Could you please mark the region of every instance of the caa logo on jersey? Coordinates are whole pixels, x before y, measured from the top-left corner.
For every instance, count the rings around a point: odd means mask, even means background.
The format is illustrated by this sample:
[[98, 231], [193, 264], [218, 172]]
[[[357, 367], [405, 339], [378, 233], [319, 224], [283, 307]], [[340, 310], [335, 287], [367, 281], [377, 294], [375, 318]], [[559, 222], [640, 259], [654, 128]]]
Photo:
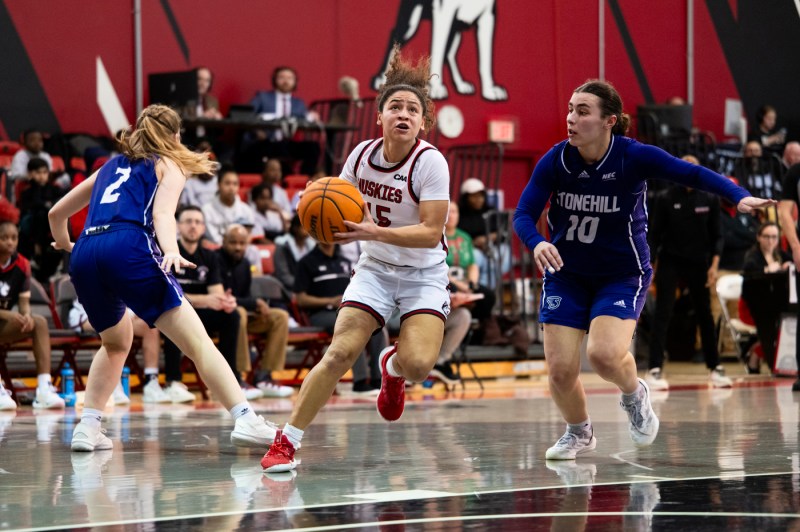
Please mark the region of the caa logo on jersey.
[[393, 179], [399, 181], [406, 182], [407, 180], [407, 176], [400, 174], [394, 174]]
[[562, 298], [563, 297], [557, 296], [547, 296], [546, 299], [547, 308], [550, 310], [554, 310], [558, 308], [560, 305]]

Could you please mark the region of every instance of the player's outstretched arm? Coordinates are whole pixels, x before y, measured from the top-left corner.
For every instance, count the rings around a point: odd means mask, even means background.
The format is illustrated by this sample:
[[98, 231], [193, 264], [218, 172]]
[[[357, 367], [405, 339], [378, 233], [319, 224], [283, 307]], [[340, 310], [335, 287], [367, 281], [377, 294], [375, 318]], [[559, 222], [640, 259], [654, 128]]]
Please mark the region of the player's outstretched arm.
[[84, 208], [89, 202], [91, 198], [91, 194], [98, 172], [96, 172], [87, 179], [81, 183], [62, 198], [50, 209], [48, 216], [50, 227], [54, 239], [53, 248], [71, 252], [73, 245], [70, 239], [67, 223], [69, 217]]

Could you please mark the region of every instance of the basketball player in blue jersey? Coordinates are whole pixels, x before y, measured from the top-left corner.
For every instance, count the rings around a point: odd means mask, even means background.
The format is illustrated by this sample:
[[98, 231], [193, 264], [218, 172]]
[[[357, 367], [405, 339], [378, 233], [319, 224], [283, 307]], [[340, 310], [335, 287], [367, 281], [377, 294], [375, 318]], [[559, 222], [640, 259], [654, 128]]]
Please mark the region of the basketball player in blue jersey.
[[374, 332], [380, 331], [396, 308], [401, 312], [400, 342], [381, 352], [382, 383], [377, 405], [380, 415], [390, 422], [399, 419], [404, 409], [405, 380], [420, 381], [425, 379], [436, 362], [442, 341], [445, 321], [449, 312], [449, 299], [444, 228], [449, 206], [449, 171], [446, 160], [433, 146], [417, 138], [422, 128], [433, 126], [433, 105], [428, 96], [429, 58], [414, 66], [405, 63], [396, 49], [387, 80], [377, 94], [377, 121], [383, 132], [382, 138], [362, 142], [350, 155], [340, 176], [358, 186], [366, 203], [364, 220], [357, 224], [345, 222], [351, 232], [335, 234], [341, 244], [363, 239], [363, 250], [342, 300], [336, 320], [332, 342], [322, 359], [305, 378], [291, 418], [260, 463], [267, 473], [287, 471], [295, 468], [294, 454], [307, 427], [332, 394], [338, 381], [352, 366]]
[[[720, 195], [746, 213], [775, 203], [771, 200], [758, 199], [714, 172], [675, 158], [658, 148], [641, 144], [625, 136], [630, 118], [624, 113], [620, 96], [609, 83], [591, 79], [575, 90], [568, 104], [567, 125], [568, 139], [554, 146], [539, 160], [518, 204], [514, 218], [515, 231], [530, 250], [543, 276], [540, 317], [544, 330], [544, 350], [549, 369], [549, 389], [568, 426], [566, 432], [546, 453], [546, 459], [571, 460], [597, 446], [580, 377], [580, 344], [588, 330], [587, 357], [598, 375], [619, 387], [622, 393], [621, 405], [630, 419], [630, 435], [636, 446], [650, 446], [658, 433], [659, 421], [651, 407], [648, 386], [637, 375], [634, 358], [628, 350], [652, 275], [647, 243], [646, 180], [652, 178], [665, 179]], [[548, 200], [551, 205], [547, 217], [551, 238], [548, 242], [535, 226]]]
[[[81, 420], [74, 430], [71, 445], [73, 452], [112, 449], [112, 443], [101, 429], [102, 410], [120, 377], [133, 337], [131, 318], [126, 311], [126, 306], [151, 326], [160, 330], [193, 360], [203, 380], [236, 420], [231, 436], [232, 444], [265, 448], [275, 436], [275, 429], [254, 413], [226, 362], [209, 337], [195, 311], [184, 297], [172, 274], [172, 269], [192, 268], [196, 266], [181, 257], [177, 246], [175, 212], [187, 175], [211, 173], [216, 167], [205, 155], [191, 152], [180, 143], [180, 119], [172, 109], [159, 105], [151, 105], [142, 111], [132, 131], [122, 133], [118, 140], [122, 154], [114, 158], [68, 194], [51, 209], [49, 217], [56, 248], [71, 251], [70, 275], [90, 322], [100, 335], [102, 344], [91, 365]], [[68, 218], [89, 204], [89, 212], [84, 230], [75, 244], [71, 242], [67, 227]]]

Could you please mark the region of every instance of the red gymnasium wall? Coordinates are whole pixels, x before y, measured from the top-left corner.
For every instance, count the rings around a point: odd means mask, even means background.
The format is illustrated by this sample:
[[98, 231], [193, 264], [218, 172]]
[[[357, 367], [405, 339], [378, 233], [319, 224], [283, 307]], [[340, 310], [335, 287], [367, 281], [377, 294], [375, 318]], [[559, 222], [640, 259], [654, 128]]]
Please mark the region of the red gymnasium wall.
[[[447, 66], [442, 77], [449, 96], [437, 103], [457, 106], [466, 118], [463, 134], [448, 143], [466, 144], [486, 142], [489, 118], [512, 118], [518, 125], [517, 140], [510, 148], [522, 153], [542, 152], [564, 137], [566, 105], [572, 89], [588, 78], [598, 76], [598, 0], [435, 0], [426, 2], [402, 0], [308, 0], [296, 2], [228, 0], [142, 0], [143, 72], [183, 70], [205, 64], [216, 74], [212, 92], [219, 97], [224, 112], [231, 103], [247, 102], [257, 89], [269, 89], [271, 69], [282, 64], [292, 65], [299, 73], [298, 95], [309, 101], [337, 96], [337, 79], [344, 74], [359, 79], [362, 95], [371, 95], [370, 79], [379, 71], [394, 26], [419, 8], [423, 20], [403, 49], [412, 55], [427, 54], [441, 39], [440, 25], [456, 21], [461, 40], [455, 59], [463, 77], [477, 86], [477, 94], [457, 94]], [[18, 136], [23, 120], [52, 131], [109, 133], [96, 101], [96, 59], [100, 57], [129, 121], [135, 117], [133, 2], [97, 0], [0, 0], [0, 41], [9, 52], [0, 61], [3, 71], [22, 72], [16, 79], [0, 81], [0, 135]], [[605, 32], [605, 76], [621, 90], [628, 113], [635, 114], [636, 105], [649, 99], [660, 103], [672, 96], [686, 97], [686, 0], [643, 2], [636, 0], [609, 0], [604, 2]], [[777, 104], [780, 117], [795, 119], [796, 109], [781, 108], [774, 87], [759, 82], [765, 73], [752, 74], [752, 85], [729, 64], [742, 50], [724, 49], [721, 42], [738, 42], [735, 32], [744, 29], [743, 16], [783, 32], [776, 18], [795, 18], [786, 23], [799, 25], [793, 2], [785, 0], [789, 13], [762, 4], [760, 12], [772, 10], [772, 21], [762, 22], [755, 14], [758, 0], [698, 0], [694, 2], [695, 124], [721, 138], [725, 98], [742, 98], [750, 116], [765, 102]], [[479, 46], [487, 46], [495, 83], [506, 90], [508, 98], [492, 102], [481, 96]], [[781, 70], [792, 56], [775, 54], [761, 69]], [[516, 191], [529, 176], [504, 174], [504, 182]], [[759, 33], [751, 28], [746, 46], [758, 48]], [[494, 34], [478, 39], [479, 26]], [[529, 171], [512, 164], [514, 174]]]

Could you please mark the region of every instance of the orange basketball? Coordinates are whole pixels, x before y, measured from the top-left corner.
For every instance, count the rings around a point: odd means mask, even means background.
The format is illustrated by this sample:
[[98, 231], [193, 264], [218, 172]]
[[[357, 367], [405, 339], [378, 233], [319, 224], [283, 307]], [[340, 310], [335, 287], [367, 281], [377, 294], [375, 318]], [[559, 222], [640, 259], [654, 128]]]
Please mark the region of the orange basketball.
[[304, 191], [297, 208], [298, 215], [303, 226], [313, 239], [323, 243], [334, 243], [334, 233], [349, 231], [343, 221], [362, 222], [364, 201], [355, 185], [343, 179], [335, 177], [326, 177], [311, 183]]

